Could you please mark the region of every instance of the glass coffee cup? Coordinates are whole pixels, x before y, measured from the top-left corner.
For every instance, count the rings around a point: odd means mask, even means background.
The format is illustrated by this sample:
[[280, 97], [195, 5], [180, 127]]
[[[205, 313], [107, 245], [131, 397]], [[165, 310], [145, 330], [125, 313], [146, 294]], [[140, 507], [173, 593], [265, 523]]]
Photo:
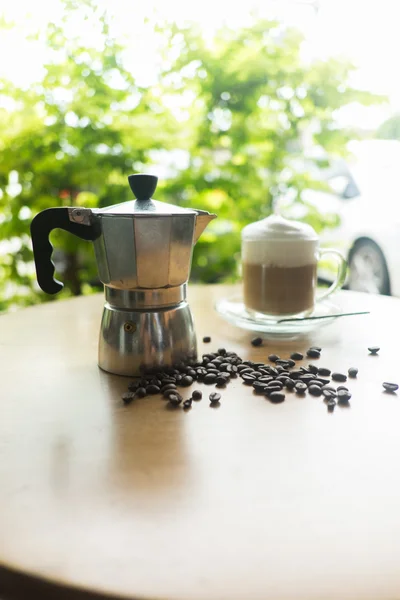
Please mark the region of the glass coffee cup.
[[[346, 279], [347, 263], [341, 253], [333, 249], [320, 249], [318, 235], [311, 226], [300, 222], [288, 220], [278, 215], [273, 215], [265, 219], [246, 226], [242, 231], [242, 261], [244, 304], [249, 312], [254, 313], [256, 318], [264, 318], [281, 316], [290, 317], [303, 317], [309, 315], [313, 310], [316, 302], [323, 300], [342, 287]], [[322, 256], [328, 254], [334, 255], [338, 262], [337, 276], [333, 284], [324, 292], [317, 294], [317, 265]]]

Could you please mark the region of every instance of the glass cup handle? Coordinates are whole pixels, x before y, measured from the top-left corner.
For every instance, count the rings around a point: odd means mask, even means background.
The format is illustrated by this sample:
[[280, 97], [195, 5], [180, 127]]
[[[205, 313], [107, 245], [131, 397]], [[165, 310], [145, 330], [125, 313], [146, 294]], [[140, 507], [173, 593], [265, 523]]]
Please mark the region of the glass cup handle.
[[337, 275], [335, 280], [330, 287], [326, 291], [322, 293], [317, 295], [317, 301], [319, 301], [326, 298], [338, 290], [341, 289], [345, 282], [347, 274], [347, 262], [344, 256], [338, 251], [334, 249], [323, 249], [319, 251], [319, 261], [323, 255], [328, 254], [333, 254], [337, 257], [338, 261], [338, 268]]

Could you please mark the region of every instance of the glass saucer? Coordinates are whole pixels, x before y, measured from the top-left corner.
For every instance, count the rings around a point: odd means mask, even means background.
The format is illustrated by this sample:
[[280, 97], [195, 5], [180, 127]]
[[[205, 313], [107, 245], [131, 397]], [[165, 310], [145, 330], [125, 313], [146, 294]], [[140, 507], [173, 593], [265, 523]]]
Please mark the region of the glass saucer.
[[284, 315], [275, 319], [267, 318], [257, 318], [244, 307], [242, 296], [232, 296], [234, 297], [225, 298], [218, 300], [215, 305], [215, 309], [225, 320], [234, 325], [247, 330], [272, 334], [278, 337], [291, 337], [304, 334], [307, 334], [331, 323], [337, 318], [333, 315], [340, 313], [340, 306], [327, 299], [317, 302], [313, 311], [307, 317], [326, 317], [328, 318], [309, 320], [301, 319], [279, 322], [280, 319], [285, 319]]

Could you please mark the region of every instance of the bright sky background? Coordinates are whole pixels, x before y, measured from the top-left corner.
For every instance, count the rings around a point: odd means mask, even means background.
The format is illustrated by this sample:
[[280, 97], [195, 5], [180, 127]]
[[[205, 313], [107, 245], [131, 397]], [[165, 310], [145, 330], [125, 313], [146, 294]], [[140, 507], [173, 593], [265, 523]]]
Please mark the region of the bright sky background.
[[[310, 0], [247, 0], [243, 3], [227, 0], [99, 0], [113, 14], [115, 31], [126, 38], [130, 47], [129, 56], [132, 69], [144, 79], [151, 70], [155, 57], [153, 49], [154, 43], [144, 25], [145, 18], [155, 14], [179, 20], [194, 20], [200, 22], [206, 35], [223, 22], [233, 25], [242, 25], [254, 10], [262, 16], [281, 17], [288, 23], [300, 26], [306, 34], [307, 43], [306, 52], [309, 56], [321, 58], [331, 55], [343, 55], [350, 58], [358, 67], [354, 83], [363, 88], [390, 96], [390, 104], [383, 107], [365, 108], [351, 107], [341, 114], [340, 121], [344, 124], [356, 124], [362, 127], [374, 127], [394, 112], [400, 112], [400, 92], [398, 59], [400, 55], [400, 0], [319, 0], [320, 10], [315, 11]], [[16, 82], [26, 84], [40, 76], [41, 66], [45, 58], [46, 49], [26, 40], [26, 35], [51, 20], [57, 21], [60, 14], [60, 0], [0, 0], [0, 13], [19, 24], [15, 30], [0, 34], [0, 76], [12, 77]]]

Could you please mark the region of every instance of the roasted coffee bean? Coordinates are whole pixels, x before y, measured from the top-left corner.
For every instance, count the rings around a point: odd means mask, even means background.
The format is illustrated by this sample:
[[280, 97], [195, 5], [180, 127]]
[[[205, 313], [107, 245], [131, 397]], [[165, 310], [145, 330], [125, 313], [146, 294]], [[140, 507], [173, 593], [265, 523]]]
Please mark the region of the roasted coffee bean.
[[247, 365], [243, 363], [242, 363], [238, 365], [237, 366], [238, 372], [240, 373], [244, 370], [248, 368], [248, 365]]
[[172, 390], [176, 390], [177, 388], [176, 384], [169, 383], [161, 387], [161, 393], [164, 393], [165, 391]]
[[316, 365], [310, 364], [308, 366], [308, 372], [312, 374], [317, 375], [318, 373], [318, 367]]
[[202, 398], [202, 391], [198, 390], [194, 390], [192, 393], [192, 396], [193, 400], [201, 400]]
[[317, 385], [313, 384], [308, 387], [308, 391], [311, 395], [316, 396], [320, 396], [322, 395], [322, 391], [320, 387]]
[[322, 388], [322, 390], [325, 390], [336, 393], [336, 388], [330, 385], [324, 385]]
[[334, 372], [331, 377], [333, 381], [344, 382], [347, 380], [347, 376], [345, 374]]
[[139, 386], [139, 382], [135, 381], [133, 381], [128, 384], [128, 390], [131, 391], [135, 391], [137, 390]]
[[381, 347], [373, 346], [372, 347], [368, 347], [368, 352], [369, 350], [370, 354], [375, 355], [379, 352], [380, 348]]
[[327, 401], [327, 406], [328, 412], [331, 412], [331, 414], [334, 410], [336, 405], [336, 401], [332, 398]]
[[152, 384], [151, 384], [146, 387], [146, 392], [149, 394], [157, 394], [161, 391], [159, 386]]
[[192, 368], [191, 368], [187, 370], [187, 375], [193, 378], [194, 379], [198, 378], [197, 377], [196, 371]]
[[310, 383], [312, 381], [316, 379], [316, 376], [310, 373], [308, 374], [304, 374], [299, 377], [299, 380], [306, 383]]
[[252, 385], [254, 390], [257, 394], [263, 394], [265, 391], [266, 387], [267, 387], [265, 383], [260, 383], [259, 381], [255, 381]]
[[283, 388], [284, 384], [282, 381], [274, 380], [271, 382], [266, 384], [267, 387], [269, 388], [273, 387], [277, 387], [281, 389]]
[[317, 371], [319, 375], [324, 376], [330, 376], [331, 372], [331, 370], [327, 368], [321, 367], [320, 366]]
[[307, 357], [316, 359], [320, 358], [320, 351], [316, 350], [318, 349], [310, 348], [307, 352]]
[[217, 377], [219, 374], [219, 370], [214, 368], [209, 368], [208, 370], [207, 368], [207, 373], [215, 374]]
[[263, 383], [267, 383], [271, 381], [274, 381], [274, 378], [272, 376], [268, 375], [264, 375], [264, 376], [258, 378], [258, 381]]
[[187, 387], [193, 384], [193, 380], [194, 381], [192, 377], [188, 375], [187, 375], [183, 377], [181, 381], [181, 386], [186, 387]]
[[314, 385], [319, 387], [322, 388], [325, 384], [317, 379], [313, 379], [315, 380], [310, 381], [308, 385]]
[[214, 373], [207, 373], [207, 375], [205, 375], [204, 380], [203, 380], [205, 384], [212, 384], [216, 382], [217, 375]]
[[275, 368], [274, 367], [270, 367], [270, 371], [271, 375], [275, 376], [275, 377], [279, 375], [279, 371]]
[[317, 376], [314, 381], [317, 383], [321, 383], [323, 385], [328, 385], [330, 381], [330, 380], [325, 378], [319, 377]]
[[282, 374], [277, 377], [274, 381], [278, 381], [283, 383], [283, 385], [286, 381], [289, 375], [287, 372], [286, 374]]
[[218, 375], [215, 382], [217, 387], [222, 387], [226, 386], [226, 385], [228, 381], [225, 377], [219, 376]]
[[285, 381], [285, 387], [289, 390], [293, 390], [293, 389], [295, 385], [295, 381], [293, 379], [289, 378], [288, 377]]
[[240, 371], [240, 375], [241, 377], [246, 374], [250, 373], [254, 373], [254, 369], [251, 367], [247, 365], [246, 364], [245, 368]]
[[186, 400], [183, 403], [183, 407], [184, 409], [188, 409], [191, 408], [192, 404], [192, 398], [190, 398]]
[[243, 380], [243, 384], [246, 385], [252, 385], [253, 383], [256, 379], [257, 378], [250, 374], [244, 374], [242, 378]]
[[303, 354], [299, 352], [293, 352], [290, 356], [291, 359], [295, 361], [303, 360]]
[[284, 401], [285, 399], [285, 394], [281, 392], [274, 392], [269, 395], [269, 398], [272, 403], [280, 403]]
[[300, 394], [304, 394], [307, 389], [307, 384], [301, 381], [297, 381], [295, 385], [295, 389], [296, 393]]
[[322, 348], [317, 346], [314, 346], [314, 345], [309, 348], [312, 349], [319, 351], [317, 352], [320, 352], [322, 351]]
[[182, 380], [183, 376], [182, 374], [177, 374], [175, 377], [176, 382], [178, 383]]
[[293, 370], [295, 371], [291, 371], [290, 375], [291, 379], [298, 379], [303, 373], [303, 371], [297, 370]]
[[348, 369], [348, 376], [351, 378], [356, 378], [358, 373], [358, 369], [353, 367], [352, 367]]
[[230, 367], [231, 369], [232, 367], [233, 366], [229, 364], [231, 363], [225, 362], [221, 362], [223, 363], [220, 363], [219, 367], [218, 367], [220, 371], [228, 371]]
[[218, 392], [214, 392], [209, 395], [209, 399], [211, 403], [215, 403], [219, 402], [221, 398], [221, 394], [217, 393]]
[[238, 367], [236, 365], [232, 364], [228, 364], [225, 370], [229, 373], [232, 374], [236, 374], [238, 371]]
[[179, 394], [177, 390], [178, 389], [168, 389], [163, 392], [163, 397], [167, 399], [169, 399], [170, 394], [171, 395], [175, 395]]
[[130, 391], [123, 393], [121, 397], [123, 401], [124, 404], [127, 405], [131, 403], [135, 397], [135, 393], [136, 392]]
[[211, 337], [207, 336], [206, 336], [204, 337], [203, 338], [203, 343], [210, 343], [211, 341]]
[[382, 382], [384, 383], [382, 384], [385, 390], [386, 391], [392, 393], [397, 391], [399, 387], [399, 385], [395, 383], [386, 382]]
[[219, 348], [218, 350], [218, 354], [221, 356], [226, 356], [227, 351], [226, 350], [225, 348]]
[[172, 394], [168, 397], [169, 403], [173, 406], [178, 406], [182, 401], [182, 397], [176, 394]]
[[162, 378], [161, 381], [162, 386], [169, 384], [175, 384], [176, 382], [175, 378], [169, 377], [167, 378]]
[[268, 356], [268, 360], [272, 362], [275, 362], [281, 358], [277, 355], [275, 354], [271, 354]]
[[252, 346], [257, 347], [262, 345], [263, 341], [261, 337], [256, 337], [251, 340], [251, 342]]
[[331, 399], [336, 397], [337, 395], [336, 391], [329, 389], [322, 389], [322, 393], [327, 400]]
[[337, 387], [337, 391], [342, 390], [349, 391], [347, 387], [343, 385], [341, 385]]
[[351, 397], [351, 393], [349, 391], [345, 390], [338, 390], [337, 395], [337, 403], [340, 405], [346, 405], [348, 404]]
[[145, 388], [144, 387], [140, 387], [136, 390], [135, 394], [135, 398], [144, 398], [147, 394], [147, 392]]
[[289, 367], [289, 363], [287, 359], [279, 359], [275, 361], [275, 365], [286, 366], [284, 367]]
[[228, 372], [220, 372], [217, 377], [222, 377], [228, 381], [230, 380], [232, 374]]

